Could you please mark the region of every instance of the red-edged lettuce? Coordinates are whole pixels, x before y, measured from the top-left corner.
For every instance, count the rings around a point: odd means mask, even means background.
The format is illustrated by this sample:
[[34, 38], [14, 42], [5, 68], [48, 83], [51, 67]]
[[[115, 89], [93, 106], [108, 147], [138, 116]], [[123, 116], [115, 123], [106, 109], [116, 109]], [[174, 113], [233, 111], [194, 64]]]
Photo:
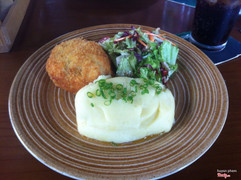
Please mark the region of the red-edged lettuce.
[[139, 28], [132, 28], [132, 30], [118, 33], [113, 37], [109, 38], [109, 37], [102, 39], [99, 43], [106, 51], [114, 64], [117, 68], [116, 73], [117, 76], [123, 76], [138, 77], [155, 80], [161, 82], [165, 84], [171, 75], [177, 70], [177, 66], [176, 61], [178, 54], [179, 50], [177, 46], [165, 38], [160, 34], [158, 28], [155, 32], [144, 31]]

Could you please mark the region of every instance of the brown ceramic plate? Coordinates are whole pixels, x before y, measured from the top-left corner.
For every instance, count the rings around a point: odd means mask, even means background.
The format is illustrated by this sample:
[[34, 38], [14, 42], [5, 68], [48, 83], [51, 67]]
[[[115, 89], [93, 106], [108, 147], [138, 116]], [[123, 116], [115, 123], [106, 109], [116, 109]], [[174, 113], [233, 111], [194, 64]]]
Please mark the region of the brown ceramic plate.
[[[64, 35], [50, 42], [42, 47], [37, 51], [26, 61], [17, 74], [11, 87], [9, 99], [9, 109], [12, 125], [17, 136], [27, 150], [36, 158], [45, 165], [58, 172], [67, 176], [75, 178], [99, 179], [103, 178], [148, 179], [168, 176], [178, 171], [191, 164], [207, 151], [218, 137], [224, 125], [227, 116], [228, 108], [228, 95], [225, 83], [219, 71], [207, 56], [188, 42], [165, 31], [166, 37], [176, 43], [180, 49], [178, 63], [179, 67], [178, 71], [169, 82], [168, 86], [174, 94], [176, 105], [175, 124], [170, 132], [166, 134], [153, 136], [137, 141], [116, 146], [110, 143], [99, 142], [82, 137], [77, 131], [75, 116], [74, 95], [58, 88], [51, 82], [45, 70], [45, 64], [51, 49], [57, 44], [65, 40], [76, 37], [83, 37], [87, 39], [97, 41], [106, 36], [111, 36], [120, 31], [124, 31], [131, 28], [132, 25], [126, 24], [114, 24], [110, 25], [101, 25], [78, 30]], [[150, 30], [154, 30], [154, 28], [142, 26], [143, 29]]]

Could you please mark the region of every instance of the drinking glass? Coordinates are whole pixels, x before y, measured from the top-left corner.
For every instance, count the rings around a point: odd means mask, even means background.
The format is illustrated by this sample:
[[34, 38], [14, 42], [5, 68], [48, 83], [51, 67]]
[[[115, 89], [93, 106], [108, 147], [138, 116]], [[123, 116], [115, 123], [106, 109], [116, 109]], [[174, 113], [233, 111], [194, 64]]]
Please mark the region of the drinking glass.
[[191, 35], [189, 40], [198, 47], [203, 49], [212, 50], [220, 50], [224, 49], [227, 43], [228, 38], [236, 19], [239, 13], [241, 5], [241, 0], [197, 0]]

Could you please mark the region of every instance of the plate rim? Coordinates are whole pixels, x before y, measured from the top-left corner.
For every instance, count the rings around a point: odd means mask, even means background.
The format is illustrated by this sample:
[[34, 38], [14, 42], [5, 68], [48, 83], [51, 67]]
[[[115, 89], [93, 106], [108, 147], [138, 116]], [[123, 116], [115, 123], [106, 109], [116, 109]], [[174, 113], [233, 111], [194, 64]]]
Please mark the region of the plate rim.
[[[21, 73], [23, 68], [24, 67], [28, 64], [31, 63], [31, 59], [35, 56], [40, 52], [45, 49], [45, 47], [49, 48], [53, 45], [57, 43], [57, 44], [66, 39], [65, 37], [69, 38], [69, 37], [73, 38], [72, 35], [76, 35], [82, 32], [84, 32], [93, 29], [97, 30], [101, 28], [121, 28], [134, 26], [136, 27], [138, 26], [149, 29], [154, 29], [154, 27], [142, 25], [134, 24], [106, 24], [102, 25], [97, 25], [83, 28], [72, 31], [64, 34], [55, 38], [47, 43], [43, 45], [35, 51], [34, 51], [32, 55], [30, 55], [22, 65], [15, 76], [10, 89], [8, 101], [8, 108], [10, 120], [11, 124], [16, 135], [25, 149], [39, 161], [46, 166], [55, 171], [61, 174], [72, 178], [76, 178], [76, 177], [64, 172], [62, 172], [55, 168], [50, 166], [51, 165], [47, 164], [29, 149], [28, 145], [24, 143], [23, 137], [17, 128], [15, 123], [13, 119], [14, 115], [13, 114], [12, 107], [13, 105], [11, 104], [13, 100], [11, 95], [14, 93], [14, 87], [17, 82], [18, 78], [18, 77]], [[213, 69], [218, 77], [218, 79], [222, 80], [220, 85], [223, 89], [223, 94], [226, 99], [225, 104], [225, 109], [222, 113], [223, 120], [222, 120], [220, 128], [216, 136], [213, 140], [204, 151], [197, 156], [194, 160], [190, 162], [181, 168], [177, 169], [178, 170], [161, 177], [163, 178], [180, 171], [190, 165], [197, 160], [207, 152], [215, 142], [221, 133], [226, 121], [228, 113], [229, 105], [229, 101], [228, 90], [222, 75], [221, 73], [211, 60], [203, 52], [187, 41], [171, 33], [161, 30], [168, 34], [168, 36], [171, 36], [178, 40], [179, 42], [183, 43], [187, 46], [191, 47], [192, 51], [193, 50], [206, 59], [205, 62], [209, 64]]]

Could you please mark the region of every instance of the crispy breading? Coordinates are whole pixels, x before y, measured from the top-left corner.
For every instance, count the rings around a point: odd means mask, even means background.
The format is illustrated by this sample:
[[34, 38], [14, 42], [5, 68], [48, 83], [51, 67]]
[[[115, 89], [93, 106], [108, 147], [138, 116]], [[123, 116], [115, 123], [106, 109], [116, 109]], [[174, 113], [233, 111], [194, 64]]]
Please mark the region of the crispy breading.
[[46, 70], [51, 79], [56, 86], [64, 89], [70, 92], [75, 93], [84, 86], [97, 79], [99, 75], [107, 75], [112, 74], [111, 68], [111, 64], [108, 56], [103, 49], [99, 44], [93, 41], [88, 41], [82, 38], [75, 38], [63, 42], [53, 48], [47, 61], [46, 66]]

